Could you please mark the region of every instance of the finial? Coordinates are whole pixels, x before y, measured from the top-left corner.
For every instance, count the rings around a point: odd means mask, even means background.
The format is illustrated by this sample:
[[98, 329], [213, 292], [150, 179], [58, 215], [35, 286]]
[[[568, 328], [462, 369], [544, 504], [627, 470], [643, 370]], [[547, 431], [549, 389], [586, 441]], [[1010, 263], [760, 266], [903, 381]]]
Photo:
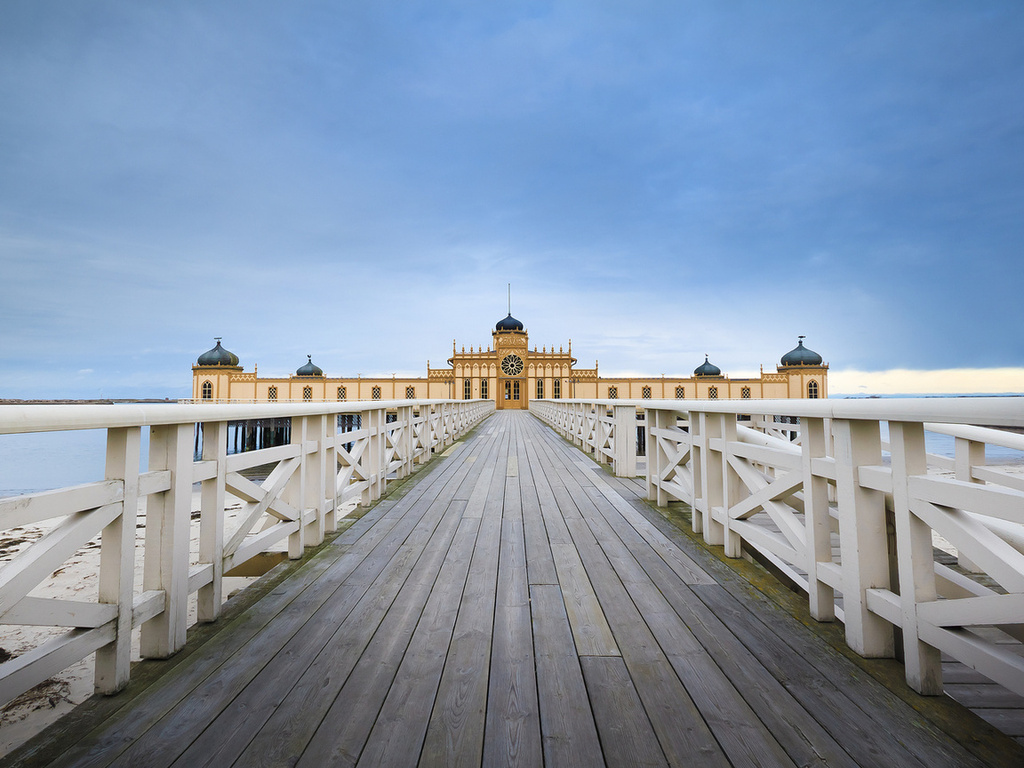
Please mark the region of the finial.
[[508, 283], [508, 313], [510, 316], [511, 312], [511, 308], [510, 310], [511, 302], [511, 298], [510, 283]]
[[219, 343], [222, 339], [222, 337], [214, 337], [216, 342]]
[[798, 344], [802, 346], [803, 340], [803, 339], [807, 337], [804, 335], [799, 335], [798, 338]]
[[312, 363], [311, 362], [311, 355], [307, 355], [308, 362]]

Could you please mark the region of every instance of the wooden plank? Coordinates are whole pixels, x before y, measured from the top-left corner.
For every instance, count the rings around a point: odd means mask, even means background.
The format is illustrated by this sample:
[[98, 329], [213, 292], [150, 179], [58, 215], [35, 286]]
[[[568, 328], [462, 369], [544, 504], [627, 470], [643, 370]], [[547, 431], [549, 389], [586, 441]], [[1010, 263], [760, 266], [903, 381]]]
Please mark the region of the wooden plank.
[[524, 530], [523, 521], [505, 518], [503, 522], [498, 577], [486, 721], [483, 764], [489, 766], [521, 766], [531, 768], [543, 763], [539, 714], [537, 710], [537, 684], [534, 661]]
[[[239, 764], [250, 765], [270, 765], [289, 764], [302, 752], [334, 702], [339, 691], [415, 568], [440, 568], [440, 553], [446, 552], [458, 525], [466, 502], [454, 502], [439, 522], [426, 515], [420, 523], [434, 524], [429, 542], [406, 541], [365, 592], [351, 611], [338, 610], [335, 616], [325, 614], [322, 619], [326, 631], [337, 628], [319, 653], [293, 654], [302, 657], [293, 665], [279, 665], [272, 673], [258, 676], [232, 704], [231, 711], [214, 722], [177, 762], [182, 766]], [[424, 543], [428, 545], [435, 556], [424, 555]], [[309, 622], [306, 632], [318, 631]]]
[[655, 766], [667, 766], [668, 764], [642, 703], [621, 657], [606, 657], [589, 656], [579, 658], [604, 751], [605, 759], [608, 765]]
[[[494, 624], [497, 574], [501, 539], [503, 497], [507, 479], [497, 471], [491, 476], [468, 576], [458, 609], [458, 614], [419, 761], [424, 765], [479, 766], [482, 758], [491, 643]], [[501, 467], [509, 455], [507, 431], [492, 464]]]
[[[421, 749], [458, 613], [459, 599], [465, 587], [472, 550], [477, 537], [479, 521], [465, 518], [460, 525], [448, 555], [434, 585], [422, 615], [361, 754], [357, 765], [376, 766], [408, 766], [417, 762]], [[327, 763], [308, 759], [313, 746], [312, 742], [299, 764], [322, 765]], [[317, 735], [327, 733], [322, 727]]]
[[544, 761], [546, 765], [591, 767], [605, 765], [578, 658], [574, 650], [571, 631], [559, 588], [547, 585], [532, 585], [530, 590]]

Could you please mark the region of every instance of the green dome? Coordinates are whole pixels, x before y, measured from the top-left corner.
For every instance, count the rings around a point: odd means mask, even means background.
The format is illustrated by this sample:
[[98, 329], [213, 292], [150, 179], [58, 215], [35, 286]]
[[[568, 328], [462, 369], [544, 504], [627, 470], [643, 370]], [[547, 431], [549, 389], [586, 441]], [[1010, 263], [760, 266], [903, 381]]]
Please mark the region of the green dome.
[[319, 367], [312, 363], [310, 355], [307, 355], [308, 362], [295, 371], [297, 376], [323, 376], [323, 371]]
[[823, 359], [819, 354], [803, 346], [803, 342], [804, 336], [798, 336], [798, 346], [784, 355], [781, 359], [781, 366], [818, 366], [822, 365]]
[[215, 337], [216, 345], [214, 348], [200, 355], [197, 361], [197, 366], [238, 366], [239, 362], [239, 358], [235, 355], [222, 347], [220, 337]]

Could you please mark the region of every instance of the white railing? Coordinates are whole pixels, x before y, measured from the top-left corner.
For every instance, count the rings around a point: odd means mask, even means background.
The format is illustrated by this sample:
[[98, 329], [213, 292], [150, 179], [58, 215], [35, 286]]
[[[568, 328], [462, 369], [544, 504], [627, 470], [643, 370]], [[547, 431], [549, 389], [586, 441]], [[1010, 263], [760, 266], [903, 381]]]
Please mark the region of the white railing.
[[[491, 401], [407, 401], [240, 405], [0, 405], [0, 440], [4, 434], [89, 429], [107, 430], [105, 478], [85, 485], [0, 499], [0, 531], [41, 523], [54, 527], [0, 567], [0, 624], [69, 629], [0, 665], [0, 704], [5, 702], [95, 652], [95, 688], [109, 694], [129, 683], [132, 629], [141, 626], [141, 656], [167, 658], [185, 644], [189, 596], [196, 592], [198, 621], [214, 621], [222, 610], [224, 573], [283, 542], [294, 559], [336, 529], [338, 511], [348, 502], [370, 503], [381, 496], [390, 477], [400, 478], [463, 435], [494, 409]], [[66, 561], [98, 536], [100, 550], [97, 600], [55, 600], [30, 594]], [[228, 422], [283, 418], [291, 418], [290, 444], [227, 455]], [[200, 484], [198, 554], [190, 551], [193, 484]], [[360, 428], [338, 433], [338, 414], [361, 414]], [[227, 525], [226, 497], [243, 502], [234, 523]], [[141, 472], [142, 432], [148, 428], [147, 470]], [[242, 473], [256, 466], [267, 467], [265, 480], [250, 479]], [[196, 424], [202, 429], [202, 457], [194, 459]], [[144, 541], [136, 545], [137, 521], [145, 525]], [[141, 563], [141, 584], [135, 584], [136, 562]]]
[[610, 464], [615, 475], [622, 477], [632, 477], [636, 475], [637, 465], [636, 435], [637, 426], [643, 423], [637, 419], [643, 414], [642, 405], [651, 401], [615, 400], [596, 402], [576, 400], [532, 400], [529, 407], [532, 412], [577, 446], [592, 456], [600, 464]]
[[[778, 568], [808, 593], [811, 613], [817, 620], [843, 619], [848, 644], [863, 657], [889, 657], [902, 650], [908, 684], [923, 694], [942, 692], [940, 653], [945, 653], [1024, 696], [1024, 657], [1012, 651], [1015, 641], [1024, 641], [1024, 473], [1017, 467], [986, 464], [986, 448], [1024, 453], [1024, 436], [1009, 430], [1024, 428], [1024, 398], [931, 398], [910, 400], [642, 401], [533, 401], [531, 409], [576, 442], [605, 455], [609, 444], [631, 445], [632, 440], [615, 440], [616, 420], [607, 420], [607, 410], [633, 406], [646, 408], [647, 496], [661, 507], [678, 500], [691, 506], [693, 530], [734, 558], [749, 549]], [[927, 433], [954, 438], [953, 457], [927, 452]], [[903, 648], [895, 648], [894, 627], [902, 630]]]

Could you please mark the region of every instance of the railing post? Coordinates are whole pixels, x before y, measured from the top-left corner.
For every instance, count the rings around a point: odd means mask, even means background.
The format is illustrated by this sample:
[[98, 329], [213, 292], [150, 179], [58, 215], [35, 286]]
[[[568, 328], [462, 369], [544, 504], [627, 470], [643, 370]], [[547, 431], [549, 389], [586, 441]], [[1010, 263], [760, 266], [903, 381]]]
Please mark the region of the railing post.
[[324, 522], [324, 529], [326, 533], [335, 532], [337, 528], [339, 497], [337, 485], [335, 480], [337, 473], [337, 414], [331, 413], [324, 416], [324, 441], [322, 445], [326, 446], [323, 452], [323, 492], [325, 509]]
[[367, 430], [367, 447], [363, 454], [364, 470], [368, 479], [368, 487], [363, 491], [361, 502], [365, 507], [380, 498], [383, 493], [386, 481], [386, 468], [384, 464], [384, 457], [385, 453], [383, 444], [386, 415], [384, 409], [376, 408], [364, 412], [365, 426]]
[[732, 446], [738, 439], [736, 418], [735, 414], [720, 414], [716, 419], [719, 423], [718, 430], [721, 435], [723, 445], [720, 453], [722, 485], [722, 519], [725, 556], [738, 559], [742, 554], [742, 537], [731, 529], [730, 507], [741, 501], [741, 483], [738, 475], [729, 462]]
[[307, 439], [315, 441], [315, 448], [310, 454], [303, 456], [306, 469], [304, 510], [312, 510], [313, 517], [308, 526], [310, 530], [305, 538], [305, 546], [317, 546], [324, 541], [326, 523], [327, 455], [326, 451], [327, 431], [327, 417], [322, 414], [308, 418]]
[[899, 589], [902, 608], [902, 629], [904, 660], [907, 683], [919, 693], [926, 695], [939, 695], [943, 693], [941, 658], [937, 649], [919, 640], [917, 609], [919, 603], [937, 600], [931, 530], [929, 526], [912, 513], [910, 506], [909, 477], [927, 474], [927, 464], [923, 425], [919, 423], [889, 422], [892, 464], [893, 502], [896, 532]]
[[291, 421], [291, 444], [299, 447], [299, 465], [288, 481], [281, 495], [282, 499], [296, 510], [298, 528], [288, 536], [288, 558], [299, 559], [303, 556], [305, 545], [305, 524], [306, 510], [308, 457], [305, 452], [309, 425], [307, 417], [294, 416]]
[[881, 465], [881, 447], [879, 423], [873, 420], [854, 420], [838, 419], [833, 422], [835, 441], [837, 489], [846, 637], [851, 648], [863, 657], [892, 657], [894, 643], [892, 625], [868, 610], [866, 594], [867, 589], [891, 589], [884, 495], [880, 492], [861, 487], [859, 483], [859, 467]]
[[667, 492], [662, 488], [661, 479], [667, 460], [667, 455], [663, 445], [663, 439], [659, 433], [666, 425], [666, 412], [659, 409], [655, 410], [648, 408], [646, 412], [647, 440], [646, 472], [647, 478], [647, 498], [658, 506], [665, 507], [668, 503]]
[[103, 529], [101, 540], [98, 602], [118, 605], [116, 635], [114, 642], [97, 650], [95, 665], [95, 689], [97, 693], [112, 694], [128, 685], [130, 674], [132, 634], [132, 618], [134, 602], [135, 533], [138, 508], [138, 482], [140, 454], [140, 427], [107, 429], [105, 479], [123, 482], [123, 512]]
[[[955, 442], [954, 463], [956, 479], [965, 482], [978, 484], [980, 481], [973, 477], [972, 470], [973, 466], [985, 464], [986, 459], [985, 452], [985, 444], [964, 438], [956, 437]], [[958, 552], [958, 564], [966, 571], [972, 573], [983, 573], [984, 569], [980, 567], [966, 555]]]
[[144, 590], [162, 590], [165, 594], [164, 610], [141, 626], [141, 655], [145, 658], [166, 658], [181, 648], [186, 641], [188, 594], [190, 523], [193, 465], [193, 424], [193, 423], [153, 426], [150, 433], [149, 468], [156, 471], [170, 470], [170, 490], [147, 498], [147, 510], [144, 573]]
[[613, 469], [616, 476], [623, 477], [634, 477], [636, 473], [637, 456], [636, 451], [636, 408], [632, 406], [617, 406], [613, 406], [612, 427], [613, 446], [614, 450]]
[[722, 459], [719, 451], [712, 449], [711, 444], [714, 439], [722, 437], [721, 419], [715, 415], [701, 412], [699, 417], [701, 450], [700, 449], [701, 500], [704, 526], [703, 533], [705, 542], [711, 545], [723, 545], [725, 528], [721, 522], [715, 519], [715, 508], [721, 509], [724, 502], [723, 474]]
[[201, 622], [212, 622], [219, 617], [223, 600], [223, 561], [227, 439], [227, 422], [210, 422], [199, 425], [203, 433], [202, 457], [204, 461], [215, 461], [217, 475], [202, 482], [201, 489], [199, 560], [200, 564], [210, 564], [212, 568], [212, 581], [199, 589], [197, 597], [197, 619]]
[[818, 578], [818, 563], [832, 563], [831, 536], [831, 518], [829, 504], [829, 484], [826, 478], [815, 475], [813, 469], [814, 460], [827, 456], [827, 425], [824, 419], [803, 417], [801, 421], [802, 431], [802, 468], [805, 524], [807, 547], [807, 569], [810, 614], [818, 621], [832, 621], [835, 617], [835, 602], [834, 589]]

